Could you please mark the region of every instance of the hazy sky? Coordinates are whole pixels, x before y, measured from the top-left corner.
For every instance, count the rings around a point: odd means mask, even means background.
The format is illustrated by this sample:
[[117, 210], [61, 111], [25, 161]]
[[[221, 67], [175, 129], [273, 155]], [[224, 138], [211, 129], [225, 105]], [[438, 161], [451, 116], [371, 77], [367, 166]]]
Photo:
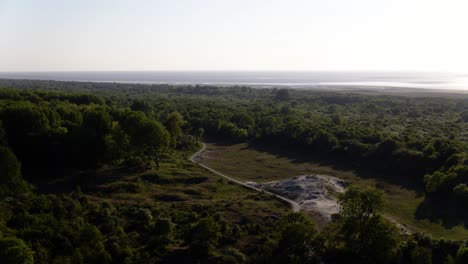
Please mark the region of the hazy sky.
[[396, 70], [468, 72], [468, 0], [227, 0], [75, 0], [0, 0], [0, 71], [61, 70]]

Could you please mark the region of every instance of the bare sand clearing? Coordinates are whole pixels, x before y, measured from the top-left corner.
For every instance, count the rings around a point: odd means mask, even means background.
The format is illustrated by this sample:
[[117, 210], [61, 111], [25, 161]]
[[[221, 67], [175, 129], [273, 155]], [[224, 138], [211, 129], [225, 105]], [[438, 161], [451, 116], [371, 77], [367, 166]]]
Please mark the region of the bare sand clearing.
[[317, 213], [326, 221], [330, 221], [332, 215], [338, 213], [340, 208], [336, 196], [339, 193], [344, 192], [346, 184], [343, 180], [334, 177], [321, 175], [302, 175], [282, 180], [263, 183], [247, 182], [247, 184], [281, 195], [297, 202], [305, 212], [306, 211]]

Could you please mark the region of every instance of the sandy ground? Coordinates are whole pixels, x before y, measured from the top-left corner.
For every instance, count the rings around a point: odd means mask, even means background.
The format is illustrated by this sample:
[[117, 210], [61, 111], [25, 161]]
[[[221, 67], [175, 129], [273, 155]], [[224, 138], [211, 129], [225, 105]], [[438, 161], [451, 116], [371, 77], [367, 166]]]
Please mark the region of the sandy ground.
[[344, 192], [346, 184], [343, 180], [334, 177], [321, 175], [302, 175], [282, 180], [264, 183], [247, 182], [247, 184], [284, 196], [299, 203], [302, 209], [307, 212], [311, 212], [319, 214], [326, 222], [330, 221], [332, 215], [338, 213], [340, 208], [336, 197], [338, 193]]

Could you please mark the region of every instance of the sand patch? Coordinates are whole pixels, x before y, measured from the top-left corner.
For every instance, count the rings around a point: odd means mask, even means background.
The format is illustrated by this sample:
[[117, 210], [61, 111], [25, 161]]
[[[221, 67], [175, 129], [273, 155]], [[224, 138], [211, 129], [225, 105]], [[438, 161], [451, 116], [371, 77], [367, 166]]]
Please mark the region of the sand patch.
[[346, 182], [340, 179], [334, 177], [321, 175], [302, 175], [282, 180], [263, 183], [247, 182], [247, 184], [284, 196], [295, 201], [306, 211], [317, 213], [326, 221], [330, 221], [332, 215], [339, 212], [340, 207], [337, 201], [337, 194], [345, 191]]

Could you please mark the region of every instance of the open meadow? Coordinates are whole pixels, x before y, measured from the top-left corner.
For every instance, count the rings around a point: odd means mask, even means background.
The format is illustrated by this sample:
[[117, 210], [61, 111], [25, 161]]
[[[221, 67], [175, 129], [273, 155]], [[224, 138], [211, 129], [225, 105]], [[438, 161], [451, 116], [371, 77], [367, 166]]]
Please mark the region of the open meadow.
[[360, 186], [372, 186], [384, 191], [386, 203], [385, 210], [385, 216], [403, 225], [409, 230], [428, 234], [434, 238], [455, 240], [468, 238], [468, 230], [461, 225], [446, 227], [440, 222], [432, 222], [426, 219], [417, 219], [416, 214], [418, 207], [425, 198], [417, 191], [387, 182], [385, 179], [362, 177], [353, 171], [337, 169], [330, 165], [325, 165], [296, 158], [301, 154], [292, 152], [287, 154], [279, 151], [275, 153], [270, 151], [262, 150], [260, 146], [252, 147], [246, 143], [238, 144], [226, 144], [218, 142], [209, 142], [205, 153], [201, 162], [217, 170], [235, 178], [245, 181], [268, 182], [306, 174], [316, 174], [333, 176], [344, 180], [350, 184]]

